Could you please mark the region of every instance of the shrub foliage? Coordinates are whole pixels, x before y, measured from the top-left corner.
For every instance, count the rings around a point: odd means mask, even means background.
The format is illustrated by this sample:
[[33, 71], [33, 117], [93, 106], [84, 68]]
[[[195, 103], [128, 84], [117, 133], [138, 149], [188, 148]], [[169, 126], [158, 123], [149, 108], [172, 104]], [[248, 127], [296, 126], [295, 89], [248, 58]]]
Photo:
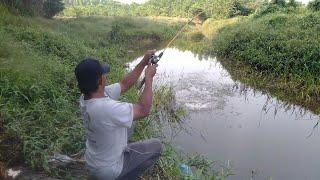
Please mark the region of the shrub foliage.
[[0, 3], [7, 6], [11, 8], [11, 10], [15, 12], [23, 15], [38, 16], [43, 16], [49, 18], [53, 17], [55, 15], [60, 12], [64, 9], [64, 5], [63, 0], [1, 0]]
[[[317, 13], [308, 13], [295, 15], [279, 13], [274, 13], [258, 18], [249, 19], [226, 27], [214, 41], [214, 47], [217, 53], [222, 56], [229, 57], [235, 61], [238, 60], [245, 62], [257, 70], [263, 72], [273, 74], [277, 76], [283, 76], [292, 79], [298, 78], [306, 85], [310, 87], [315, 86], [320, 83], [320, 41], [319, 36], [313, 36], [319, 32], [320, 28], [320, 15]], [[310, 88], [308, 89], [320, 95], [320, 92], [315, 92]]]
[[314, 11], [320, 11], [320, 0], [315, 0], [311, 1], [308, 5], [308, 8]]

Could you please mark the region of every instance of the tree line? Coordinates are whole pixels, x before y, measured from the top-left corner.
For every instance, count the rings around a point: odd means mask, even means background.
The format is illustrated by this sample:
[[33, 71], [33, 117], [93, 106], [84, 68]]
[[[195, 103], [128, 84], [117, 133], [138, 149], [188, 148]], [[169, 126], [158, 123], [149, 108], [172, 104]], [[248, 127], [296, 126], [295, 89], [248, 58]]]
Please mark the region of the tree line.
[[101, 5], [108, 4], [109, 0], [64, 0], [65, 5], [68, 6], [81, 6], [96, 5]]
[[37, 16], [43, 16], [48, 18], [52, 18], [55, 15], [60, 12], [64, 9], [64, 4], [63, 0], [0, 0], [0, 6], [1, 4], [8, 7], [9, 7], [10, 10], [16, 13], [24, 15]]
[[143, 4], [133, 3], [129, 5], [120, 3], [112, 0], [64, 0], [64, 2], [67, 7], [67, 9], [64, 15], [72, 14], [75, 15], [96, 15], [115, 16], [119, 15], [140, 16], [159, 16], [182, 17], [186, 17], [190, 18], [196, 13], [200, 11], [204, 11], [203, 16], [209, 17], [220, 18], [239, 15], [247, 15], [254, 11], [264, 0], [150, 0]]
[[[257, 9], [265, 4], [273, 4], [277, 6], [268, 6], [267, 11], [273, 11], [278, 8], [288, 6], [295, 7], [301, 5], [295, 1], [297, 0], [270, 0], [272, 1], [264, 0], [150, 0], [143, 4], [132, 3], [131, 5], [121, 3], [113, 0], [0, 0], [0, 4], [6, 5], [16, 12], [23, 14], [34, 16], [42, 16], [50, 18], [62, 11], [61, 15], [70, 16], [88, 16], [92, 15], [113, 16], [158, 16], [181, 17], [189, 18], [202, 11], [203, 13], [200, 18], [205, 19], [209, 17], [218, 19], [239, 16], [246, 16], [252, 13]], [[320, 0], [314, 0], [308, 5], [315, 10], [320, 10]]]

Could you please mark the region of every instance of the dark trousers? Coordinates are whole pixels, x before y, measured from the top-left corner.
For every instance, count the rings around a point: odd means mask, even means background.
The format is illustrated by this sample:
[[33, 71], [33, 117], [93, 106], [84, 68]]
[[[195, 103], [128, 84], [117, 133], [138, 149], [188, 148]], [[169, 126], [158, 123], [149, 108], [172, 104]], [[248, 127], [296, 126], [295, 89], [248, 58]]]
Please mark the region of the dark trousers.
[[[150, 139], [146, 140], [132, 143], [129, 143], [124, 152], [124, 161], [123, 168], [121, 173], [117, 179], [120, 180], [131, 180], [136, 179], [155, 164], [158, 160], [159, 159], [163, 149], [163, 146], [160, 140], [156, 139]], [[133, 130], [134, 126], [130, 129], [128, 129], [128, 138], [133, 134]]]

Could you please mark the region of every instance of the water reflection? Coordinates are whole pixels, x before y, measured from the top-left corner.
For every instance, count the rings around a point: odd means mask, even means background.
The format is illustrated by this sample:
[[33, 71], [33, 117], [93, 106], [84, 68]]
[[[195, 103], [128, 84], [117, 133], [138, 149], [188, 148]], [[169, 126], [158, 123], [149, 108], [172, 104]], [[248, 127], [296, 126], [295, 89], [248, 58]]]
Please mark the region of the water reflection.
[[[175, 136], [174, 143], [185, 152], [206, 154], [210, 159], [222, 162], [231, 162], [234, 166], [236, 175], [231, 179], [248, 179], [253, 176], [258, 179], [319, 179], [320, 175], [317, 170], [320, 165], [320, 159], [317, 155], [320, 149], [319, 134], [313, 127], [318, 121], [318, 117], [307, 110], [295, 105], [279, 101], [263, 92], [252, 89], [241, 83], [233, 80], [230, 75], [215, 58], [200, 59], [189, 51], [182, 52], [177, 49], [168, 49], [160, 62], [156, 79], [157, 85], [168, 84], [174, 88], [176, 99], [178, 104], [187, 108], [190, 113], [186, 126], [192, 127], [191, 133], [181, 133]], [[131, 62], [131, 68], [139, 61]]]

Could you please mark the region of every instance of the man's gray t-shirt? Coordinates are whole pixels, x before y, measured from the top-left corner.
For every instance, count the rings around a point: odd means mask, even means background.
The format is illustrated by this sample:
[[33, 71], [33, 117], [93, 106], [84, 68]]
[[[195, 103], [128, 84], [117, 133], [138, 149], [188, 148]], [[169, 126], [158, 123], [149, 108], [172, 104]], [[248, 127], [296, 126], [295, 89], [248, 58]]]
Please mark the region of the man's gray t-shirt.
[[105, 175], [107, 175], [106, 179], [115, 179], [121, 173], [123, 165], [123, 152], [127, 144], [127, 128], [131, 127], [133, 119], [133, 105], [129, 103], [118, 102], [121, 91], [121, 87], [119, 83], [108, 86], [105, 87], [105, 98], [100, 98], [85, 100], [81, 95], [80, 102], [81, 112], [83, 117], [87, 140], [86, 145], [85, 160], [90, 171], [103, 171]]

